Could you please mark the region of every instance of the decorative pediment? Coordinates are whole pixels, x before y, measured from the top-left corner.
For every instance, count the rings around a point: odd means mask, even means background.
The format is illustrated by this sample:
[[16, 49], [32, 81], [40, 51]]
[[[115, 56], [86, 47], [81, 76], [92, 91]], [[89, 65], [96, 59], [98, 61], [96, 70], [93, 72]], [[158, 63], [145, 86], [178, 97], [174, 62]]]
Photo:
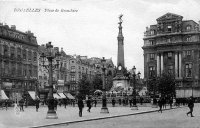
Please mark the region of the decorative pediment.
[[181, 21], [183, 17], [179, 15], [171, 13], [168, 13], [158, 18], [157, 21], [160, 21], [174, 19], [181, 19]]

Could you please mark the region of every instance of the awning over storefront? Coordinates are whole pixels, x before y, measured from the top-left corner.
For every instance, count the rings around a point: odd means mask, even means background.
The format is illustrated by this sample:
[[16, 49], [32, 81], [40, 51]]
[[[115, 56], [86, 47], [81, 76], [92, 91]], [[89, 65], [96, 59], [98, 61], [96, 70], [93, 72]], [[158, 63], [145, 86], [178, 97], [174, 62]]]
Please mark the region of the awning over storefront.
[[66, 96], [62, 93], [58, 93], [61, 98], [66, 98]]
[[[28, 91], [29, 94], [34, 101], [36, 99], [35, 95], [35, 91]], [[38, 95], [37, 98], [39, 98]]]
[[53, 97], [57, 99], [61, 99], [61, 98], [56, 92], [55, 94], [54, 92]]
[[65, 94], [67, 98], [72, 99], [76, 99], [69, 93], [63, 93]]
[[4, 90], [1, 90], [1, 92], [0, 97], [1, 95], [0, 99], [4, 100], [9, 99], [5, 93]]

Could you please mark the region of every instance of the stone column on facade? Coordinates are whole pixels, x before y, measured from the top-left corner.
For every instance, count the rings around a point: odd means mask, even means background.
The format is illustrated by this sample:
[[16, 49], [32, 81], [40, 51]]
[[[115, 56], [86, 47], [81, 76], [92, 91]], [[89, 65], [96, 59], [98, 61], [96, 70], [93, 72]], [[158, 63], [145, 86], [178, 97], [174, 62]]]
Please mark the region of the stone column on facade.
[[163, 53], [161, 53], [161, 76], [163, 73]]
[[182, 71], [181, 73], [182, 67], [182, 63], [181, 52], [179, 52], [179, 78], [182, 78]]
[[177, 54], [179, 53], [175, 52], [175, 78], [179, 77], [178, 76], [178, 62], [179, 64], [178, 59], [178, 55]]
[[161, 75], [160, 74], [160, 57], [158, 53], [157, 55], [157, 76]]

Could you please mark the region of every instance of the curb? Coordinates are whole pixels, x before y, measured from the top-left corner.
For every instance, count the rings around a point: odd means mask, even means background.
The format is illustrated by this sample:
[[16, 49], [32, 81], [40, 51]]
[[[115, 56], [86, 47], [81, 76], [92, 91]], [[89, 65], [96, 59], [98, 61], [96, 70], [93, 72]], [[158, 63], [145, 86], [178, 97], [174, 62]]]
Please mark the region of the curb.
[[[119, 117], [127, 116], [138, 115], [142, 114], [149, 113], [157, 112], [159, 110], [151, 110], [149, 111], [139, 112], [128, 114], [120, 115], [110, 116], [104, 117], [100, 117], [89, 119], [78, 120], [74, 121], [70, 121], [59, 123], [50, 124], [37, 126], [28, 127], [31, 128], [39, 128], [52, 126], [61, 125], [68, 125], [73, 123], [77, 123], [89, 121], [100, 120]], [[163, 109], [163, 111], [170, 110], [174, 109], [183, 108], [184, 106], [180, 107], [173, 108], [169, 109], [171, 108], [165, 109]]]

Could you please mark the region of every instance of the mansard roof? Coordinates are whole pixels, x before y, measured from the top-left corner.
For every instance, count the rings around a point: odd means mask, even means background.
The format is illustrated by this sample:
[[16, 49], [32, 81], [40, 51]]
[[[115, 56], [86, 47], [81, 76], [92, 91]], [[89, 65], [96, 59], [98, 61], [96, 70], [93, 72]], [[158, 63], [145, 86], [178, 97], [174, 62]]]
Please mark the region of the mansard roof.
[[166, 13], [166, 14], [156, 19], [158, 21], [160, 21], [172, 19], [181, 19], [182, 21], [183, 18], [184, 17], [176, 14], [170, 13]]

